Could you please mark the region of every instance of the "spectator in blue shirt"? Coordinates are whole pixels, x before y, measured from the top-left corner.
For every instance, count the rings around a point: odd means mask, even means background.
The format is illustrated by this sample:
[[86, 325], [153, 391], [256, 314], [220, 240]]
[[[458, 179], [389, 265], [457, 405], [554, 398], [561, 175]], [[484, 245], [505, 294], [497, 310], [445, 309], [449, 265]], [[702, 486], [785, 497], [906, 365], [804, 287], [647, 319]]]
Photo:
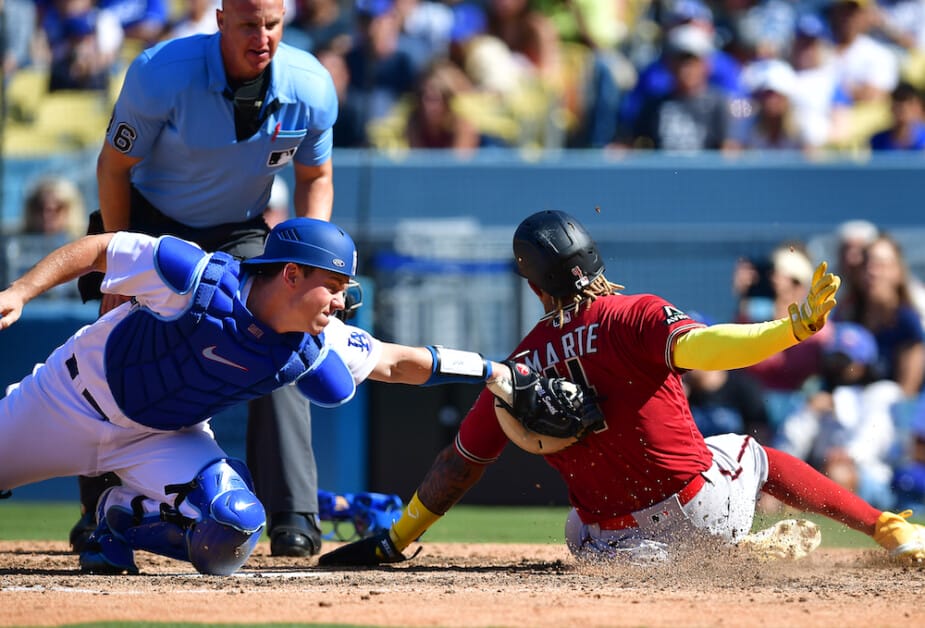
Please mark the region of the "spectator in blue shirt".
[[925, 150], [925, 108], [923, 104], [922, 96], [914, 86], [902, 81], [891, 93], [891, 109], [893, 122], [889, 128], [875, 134], [870, 139], [871, 150], [880, 151], [913, 150]]

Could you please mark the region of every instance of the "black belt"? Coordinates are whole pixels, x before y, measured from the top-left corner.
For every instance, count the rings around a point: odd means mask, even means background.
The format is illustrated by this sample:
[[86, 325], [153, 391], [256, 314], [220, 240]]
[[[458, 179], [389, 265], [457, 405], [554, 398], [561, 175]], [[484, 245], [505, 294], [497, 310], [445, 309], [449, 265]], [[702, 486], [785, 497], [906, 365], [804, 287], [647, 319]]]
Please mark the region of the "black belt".
[[130, 230], [156, 236], [171, 235], [197, 243], [206, 251], [226, 251], [239, 258], [248, 257], [229, 250], [229, 245], [236, 242], [253, 240], [262, 246], [269, 230], [262, 214], [241, 222], [223, 223], [205, 227], [193, 227], [180, 222], [166, 215], [146, 199], [133, 185], [131, 195]]
[[[82, 394], [87, 401], [100, 416], [103, 420], [108, 422], [109, 420], [89, 391], [85, 387], [82, 392]], [[78, 377], [79, 373], [76, 357], [75, 355], [71, 355], [65, 362], [71, 378], [73, 380]]]

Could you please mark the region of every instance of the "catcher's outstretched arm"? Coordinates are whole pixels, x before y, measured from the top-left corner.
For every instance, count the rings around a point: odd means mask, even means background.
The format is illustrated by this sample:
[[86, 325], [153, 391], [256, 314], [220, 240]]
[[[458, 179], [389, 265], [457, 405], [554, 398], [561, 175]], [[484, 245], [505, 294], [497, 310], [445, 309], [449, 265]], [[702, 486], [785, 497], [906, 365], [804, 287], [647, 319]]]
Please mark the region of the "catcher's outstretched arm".
[[90, 271], [106, 271], [106, 249], [114, 234], [108, 233], [83, 237], [56, 249], [47, 255], [21, 277], [13, 282], [6, 290], [0, 291], [0, 329], [5, 329], [18, 320], [25, 305], [37, 296], [56, 286], [72, 280]]
[[376, 381], [414, 385], [437, 385], [451, 383], [473, 383], [478, 384], [501, 377], [510, 378], [510, 372], [507, 366], [500, 363], [485, 359], [478, 353], [433, 346], [423, 347], [415, 347], [390, 343], [383, 343], [380, 358], [368, 378]]

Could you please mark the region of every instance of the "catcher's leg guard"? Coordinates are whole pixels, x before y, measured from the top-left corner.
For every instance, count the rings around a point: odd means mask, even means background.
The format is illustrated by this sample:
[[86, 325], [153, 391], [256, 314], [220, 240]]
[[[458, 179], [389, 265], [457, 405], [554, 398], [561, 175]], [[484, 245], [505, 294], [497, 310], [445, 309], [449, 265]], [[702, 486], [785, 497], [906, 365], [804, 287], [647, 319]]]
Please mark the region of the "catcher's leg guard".
[[204, 467], [190, 483], [167, 487], [167, 494], [178, 494], [173, 507], [131, 493], [123, 487], [110, 488], [101, 499], [98, 514], [100, 523], [91, 538], [94, 542], [92, 548], [81, 555], [81, 568], [96, 573], [138, 573], [132, 557], [132, 550], [139, 549], [181, 560], [189, 560], [200, 573], [212, 575], [230, 575], [246, 562], [260, 538], [266, 519], [263, 508], [251, 489], [250, 477], [245, 466], [238, 460], [218, 460]]
[[[198, 571], [205, 574], [222, 575], [232, 574], [246, 562], [258, 542], [266, 524], [266, 515], [263, 507], [253, 491], [253, 485], [248, 471], [243, 462], [232, 459], [215, 461], [204, 468], [191, 483], [191, 489], [185, 496], [187, 505], [198, 510], [200, 515], [187, 532], [187, 546], [190, 560]], [[182, 495], [177, 500], [179, 506]]]

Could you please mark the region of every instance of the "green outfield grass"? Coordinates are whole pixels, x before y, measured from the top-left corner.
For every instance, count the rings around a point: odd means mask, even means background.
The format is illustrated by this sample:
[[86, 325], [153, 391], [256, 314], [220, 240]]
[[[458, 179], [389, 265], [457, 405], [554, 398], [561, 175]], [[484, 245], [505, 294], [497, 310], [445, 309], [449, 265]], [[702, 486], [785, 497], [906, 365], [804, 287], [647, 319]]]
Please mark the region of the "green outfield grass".
[[[423, 540], [433, 542], [555, 543], [563, 543], [563, 530], [567, 509], [563, 507], [525, 507], [469, 506], [462, 505], [455, 508], [427, 532]], [[65, 540], [71, 526], [77, 518], [77, 504], [70, 503], [16, 502], [15, 500], [0, 502], [0, 540]], [[853, 531], [824, 517], [810, 515], [805, 517], [821, 526], [823, 533], [823, 547], [875, 547], [873, 541], [865, 535]], [[754, 529], [766, 527], [777, 519], [771, 517], [757, 517]]]

